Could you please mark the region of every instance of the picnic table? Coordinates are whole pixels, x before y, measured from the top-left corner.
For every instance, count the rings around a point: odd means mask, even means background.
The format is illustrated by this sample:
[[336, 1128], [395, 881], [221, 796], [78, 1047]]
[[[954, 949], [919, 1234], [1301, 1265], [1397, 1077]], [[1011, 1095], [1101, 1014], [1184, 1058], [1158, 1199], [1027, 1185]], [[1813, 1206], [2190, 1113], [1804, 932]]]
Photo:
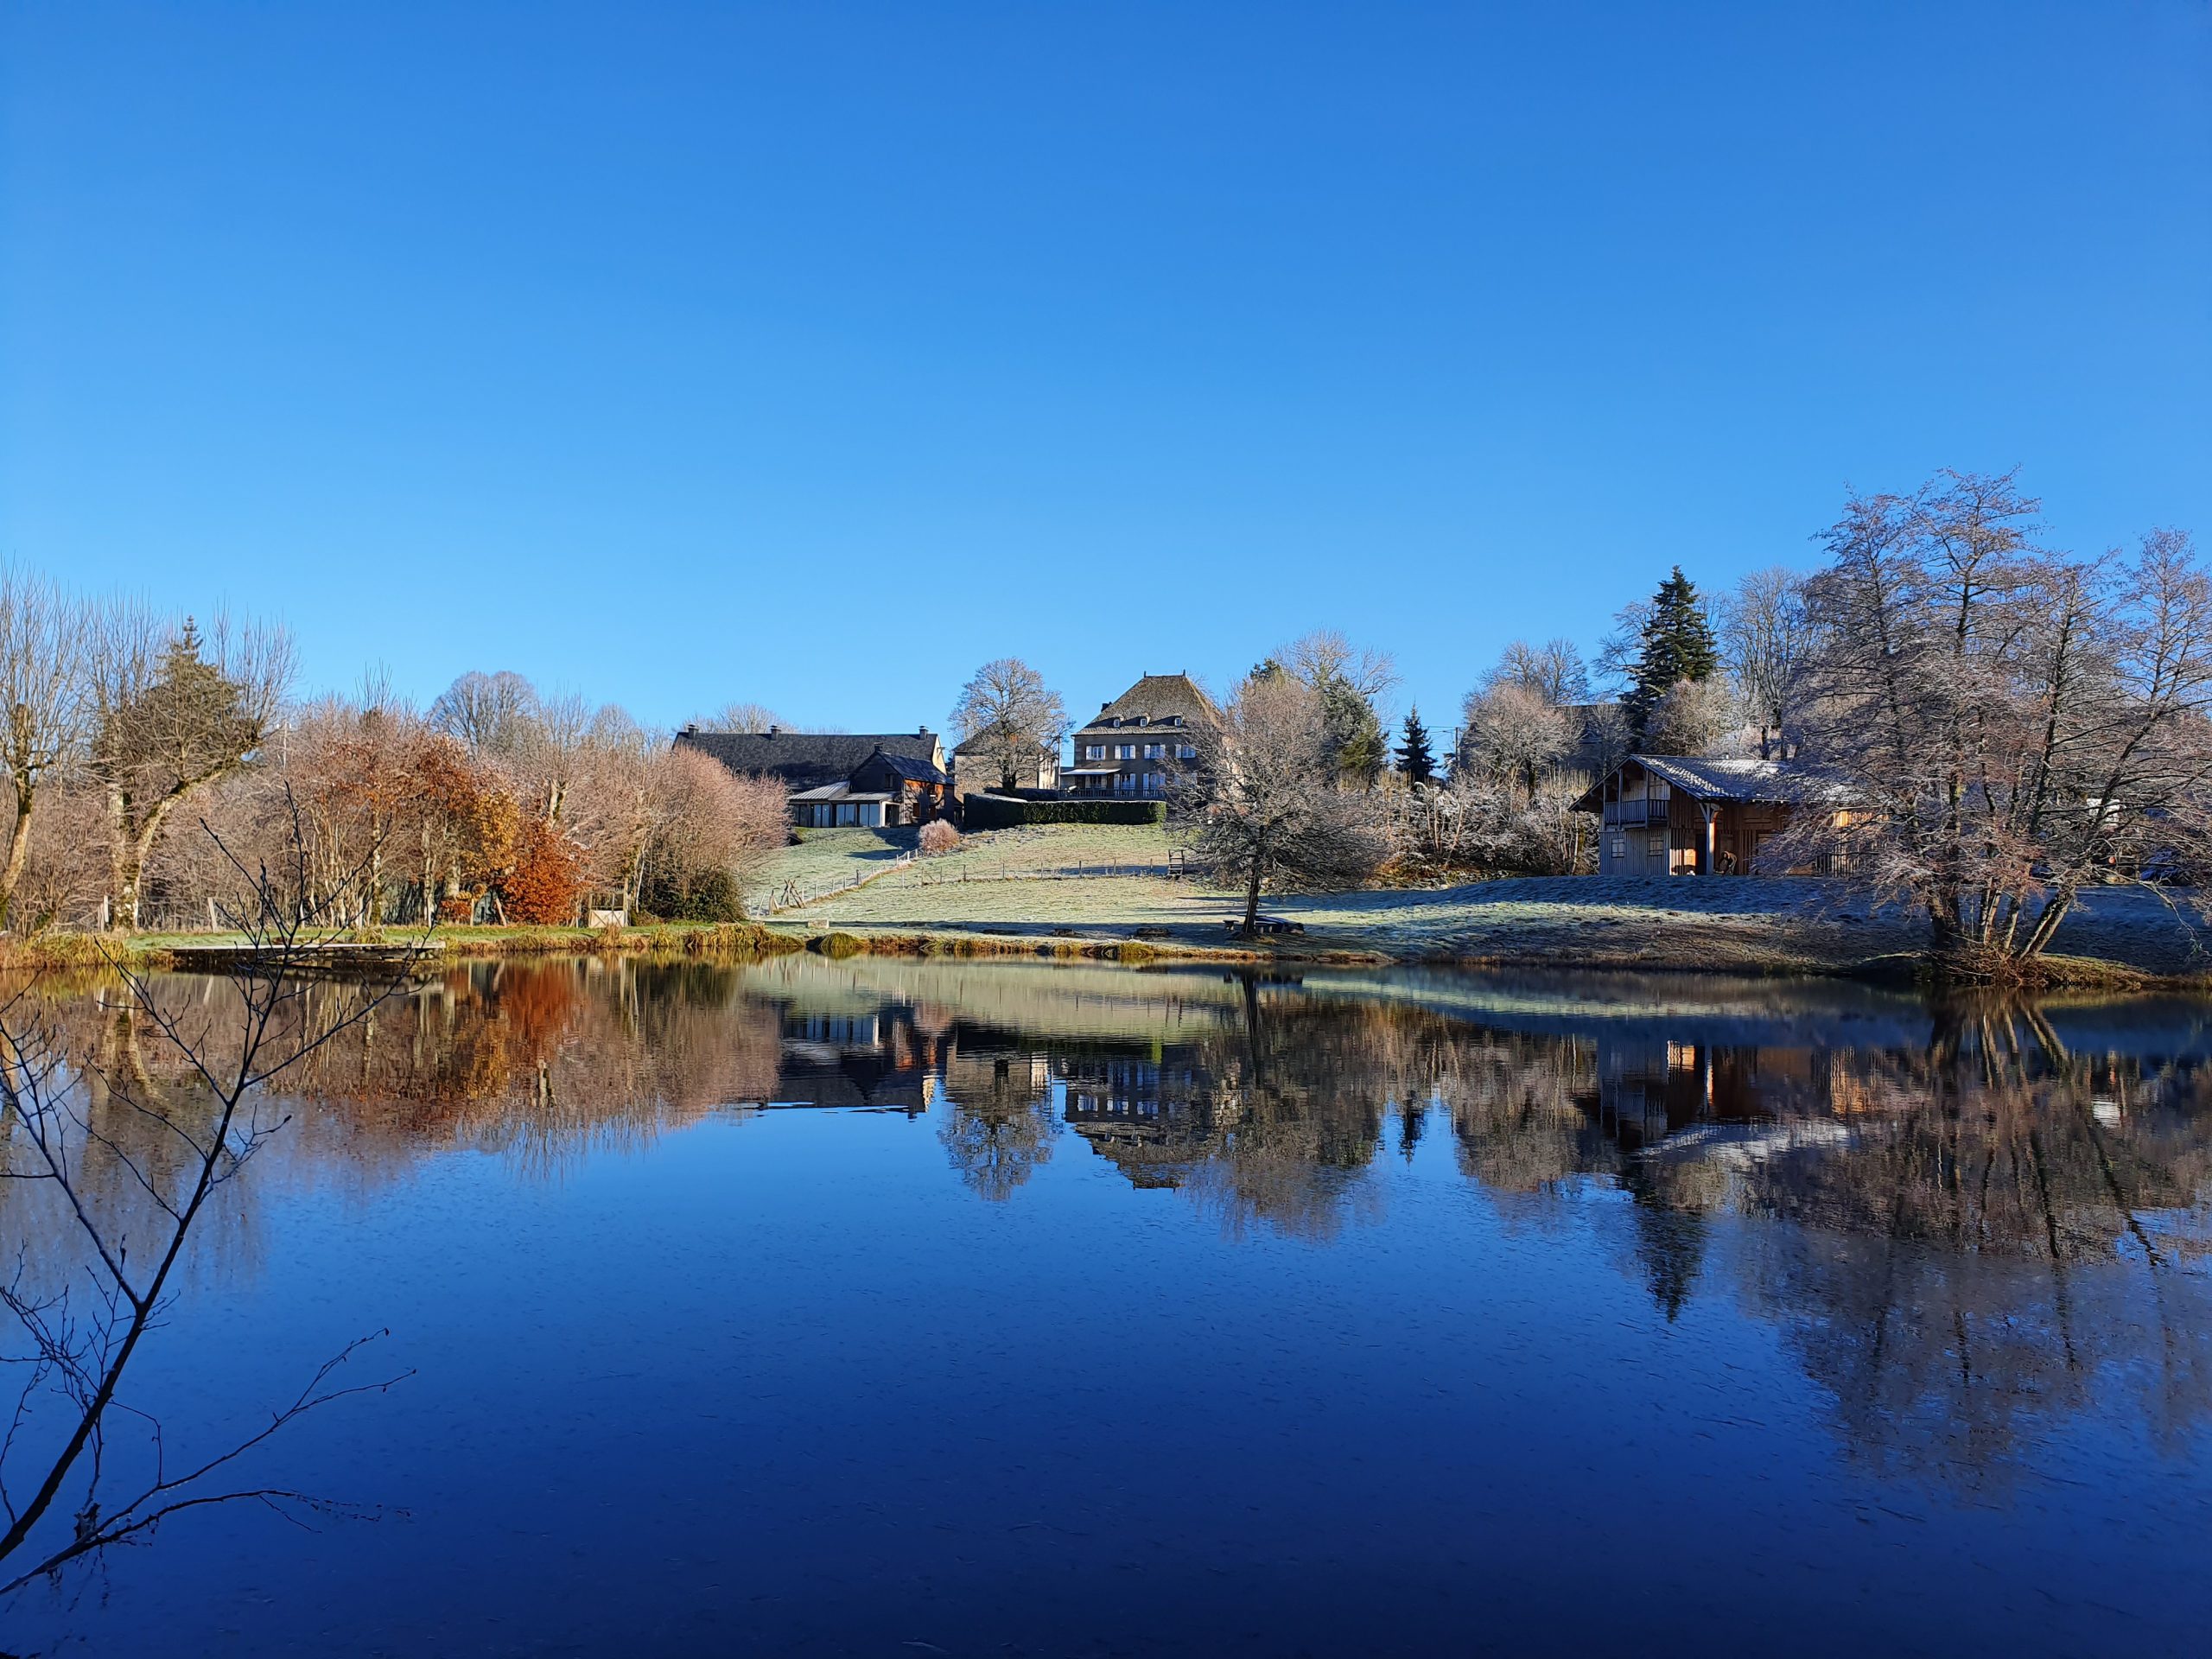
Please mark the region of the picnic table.
[[[1284, 918], [1262, 915], [1255, 918], [1253, 931], [1258, 934], [1278, 934], [1303, 933], [1306, 930], [1303, 923]], [[1243, 930], [1242, 918], [1231, 918], [1224, 920], [1224, 930], [1232, 935]]]

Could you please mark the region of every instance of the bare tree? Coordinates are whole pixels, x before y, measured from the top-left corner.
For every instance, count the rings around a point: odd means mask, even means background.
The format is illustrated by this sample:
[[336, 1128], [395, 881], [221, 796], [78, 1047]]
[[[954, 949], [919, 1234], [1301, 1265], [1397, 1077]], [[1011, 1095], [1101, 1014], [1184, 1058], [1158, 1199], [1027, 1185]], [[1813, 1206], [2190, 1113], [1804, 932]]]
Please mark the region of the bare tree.
[[138, 926], [142, 878], [149, 850], [177, 805], [247, 764], [270, 733], [295, 669], [291, 642], [282, 630], [218, 620], [204, 637], [190, 618], [175, 628], [134, 604], [103, 607], [86, 652], [92, 732], [88, 769], [107, 800], [112, 920], [127, 929]]
[[250, 873], [251, 906], [228, 918], [252, 944], [252, 965], [234, 976], [232, 1018], [225, 1029], [195, 1001], [190, 1015], [118, 962], [135, 1013], [181, 1065], [181, 1078], [160, 1084], [138, 1066], [100, 1066], [75, 1053], [20, 993], [0, 1013], [0, 1099], [11, 1123], [0, 1176], [24, 1189], [10, 1209], [29, 1226], [55, 1225], [77, 1242], [73, 1260], [41, 1275], [27, 1242], [0, 1296], [16, 1337], [4, 1356], [19, 1386], [0, 1457], [0, 1563], [16, 1570], [1, 1595], [79, 1558], [143, 1536], [167, 1517], [191, 1509], [251, 1500], [293, 1516], [338, 1507], [302, 1491], [239, 1478], [242, 1459], [298, 1417], [343, 1396], [390, 1388], [398, 1376], [347, 1385], [340, 1380], [368, 1338], [341, 1350], [254, 1433], [221, 1451], [178, 1459], [155, 1420], [125, 1397], [133, 1359], [173, 1309], [172, 1280], [197, 1222], [289, 1119], [269, 1099], [269, 1086], [297, 1062], [365, 1016], [393, 987], [321, 987], [312, 1001], [299, 969], [325, 936], [324, 919], [308, 899], [303, 838], [293, 868]]
[[1644, 747], [1650, 753], [1699, 756], [1719, 752], [1742, 728], [1742, 712], [1733, 687], [1721, 676], [1704, 679], [1679, 681], [1656, 702], [1648, 717]]
[[1355, 881], [1371, 874], [1389, 849], [1370, 796], [1335, 787], [1330, 779], [1327, 721], [1321, 696], [1296, 677], [1282, 672], [1259, 672], [1245, 679], [1226, 711], [1221, 732], [1206, 734], [1199, 765], [1180, 785], [1185, 840], [1193, 861], [1217, 880], [1244, 887], [1246, 932], [1255, 929], [1261, 892], [1269, 884]]
[[1779, 566], [1747, 573], [1719, 608], [1720, 636], [1726, 662], [1741, 698], [1742, 711], [1758, 729], [1760, 758], [1788, 759], [1794, 751], [1810, 677], [1815, 636], [1802, 577]]
[[1577, 738], [1573, 715], [1548, 700], [1541, 690], [1516, 679], [1499, 679], [1488, 690], [1470, 693], [1464, 710], [1460, 769], [1514, 785], [1526, 799], [1533, 799], [1541, 778], [1560, 766], [1572, 753]]
[[1281, 667], [1310, 688], [1320, 691], [1332, 680], [1342, 683], [1371, 704], [1397, 683], [1395, 662], [1388, 653], [1354, 645], [1338, 630], [1324, 628], [1313, 631], [1277, 651], [1274, 659]]
[[1594, 664], [1596, 679], [1610, 696], [1618, 697], [1627, 690], [1634, 679], [1636, 666], [1643, 651], [1644, 632], [1651, 620], [1655, 607], [1650, 600], [1637, 600], [1615, 613], [1613, 628], [1601, 642]]
[[1859, 804], [1839, 824], [1806, 824], [1847, 854], [1860, 878], [1923, 909], [1938, 963], [1961, 976], [2013, 978], [2031, 976], [2081, 889], [2093, 881], [2156, 879], [2161, 859], [2201, 844], [2212, 823], [2205, 798], [2212, 766], [2212, 584], [2179, 531], [2153, 531], [2133, 559], [2072, 560], [2039, 549], [2031, 537], [2037, 504], [2018, 493], [2013, 478], [1944, 472], [1911, 495], [1855, 496], [1824, 537], [1832, 561], [1810, 589], [1821, 639], [1816, 752]]
[[963, 745], [977, 748], [998, 772], [1001, 788], [1010, 791], [1017, 786], [1021, 774], [1035, 766], [1041, 751], [1056, 747], [1067, 724], [1061, 698], [1048, 688], [1038, 672], [1019, 658], [1008, 658], [986, 662], [963, 688], [950, 721]]
[[692, 722], [698, 728], [712, 732], [742, 734], [764, 734], [772, 729], [792, 731], [798, 729], [772, 709], [758, 702], [736, 701], [727, 703], [712, 714]]
[[0, 927], [8, 924], [29, 856], [35, 808], [43, 787], [76, 750], [84, 734], [86, 616], [83, 606], [62, 594], [49, 581], [12, 568], [0, 565], [0, 751], [13, 792], [15, 815], [3, 863], [0, 863]]
[[536, 690], [525, 677], [509, 670], [490, 674], [472, 671], [459, 677], [432, 704], [427, 720], [432, 728], [460, 741], [475, 756], [508, 757], [517, 752], [523, 743], [525, 726], [538, 700]]
[[1517, 639], [1508, 645], [1486, 680], [1486, 686], [1514, 685], [1532, 691], [1551, 706], [1562, 708], [1584, 703], [1590, 699], [1589, 673], [1579, 648], [1570, 640], [1558, 637], [1536, 646]]

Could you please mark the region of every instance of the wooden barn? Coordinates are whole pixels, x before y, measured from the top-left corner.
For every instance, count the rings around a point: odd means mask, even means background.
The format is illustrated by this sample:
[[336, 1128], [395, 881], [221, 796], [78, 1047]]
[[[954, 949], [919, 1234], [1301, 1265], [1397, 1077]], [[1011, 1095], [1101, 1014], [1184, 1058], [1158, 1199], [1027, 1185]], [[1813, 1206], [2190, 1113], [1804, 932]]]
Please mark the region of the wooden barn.
[[[1599, 872], [1602, 876], [1748, 874], [1757, 867], [1763, 846], [1808, 809], [1839, 815], [1842, 810], [1829, 785], [1789, 762], [1635, 754], [1612, 768], [1575, 804], [1576, 810], [1599, 815]], [[1768, 874], [1827, 874], [1827, 869], [1806, 866]]]

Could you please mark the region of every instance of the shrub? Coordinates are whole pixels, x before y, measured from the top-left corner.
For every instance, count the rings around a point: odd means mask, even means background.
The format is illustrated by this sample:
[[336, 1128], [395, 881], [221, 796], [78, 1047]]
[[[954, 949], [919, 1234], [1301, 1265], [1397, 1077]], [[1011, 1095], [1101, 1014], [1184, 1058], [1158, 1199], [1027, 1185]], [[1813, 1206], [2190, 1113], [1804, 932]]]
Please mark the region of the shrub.
[[866, 948], [863, 942], [855, 936], [842, 931], [833, 931], [811, 942], [821, 955], [835, 959], [841, 959], [861, 954]]
[[502, 902], [510, 922], [551, 926], [575, 921], [584, 887], [581, 852], [556, 827], [533, 818], [525, 822], [518, 837], [518, 846], [515, 863], [500, 885]]
[[734, 924], [747, 919], [741, 888], [729, 869], [720, 868], [687, 870], [662, 868], [651, 871], [639, 894], [639, 910], [665, 920]]
[[924, 825], [918, 835], [918, 850], [924, 856], [932, 856], [948, 853], [957, 848], [961, 841], [960, 834], [951, 823], [943, 819], [936, 819]]
[[1057, 823], [1125, 824], [1158, 824], [1165, 822], [1166, 807], [1163, 802], [1129, 800], [1024, 800], [997, 795], [976, 794], [967, 797], [963, 808], [968, 829], [975, 830]]

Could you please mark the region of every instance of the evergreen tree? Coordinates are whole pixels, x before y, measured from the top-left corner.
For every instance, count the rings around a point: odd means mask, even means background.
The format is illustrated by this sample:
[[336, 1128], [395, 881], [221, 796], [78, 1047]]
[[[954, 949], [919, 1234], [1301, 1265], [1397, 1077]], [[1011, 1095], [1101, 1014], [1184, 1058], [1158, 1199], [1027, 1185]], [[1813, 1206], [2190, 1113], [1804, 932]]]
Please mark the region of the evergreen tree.
[[1631, 685], [1624, 702], [1640, 748], [1654, 710], [1678, 683], [1707, 681], [1719, 669], [1719, 655], [1716, 637], [1694, 587], [1677, 564], [1655, 593], [1651, 612], [1643, 628], [1638, 655], [1630, 674]]
[[1435, 777], [1434, 760], [1427, 730], [1420, 721], [1417, 708], [1409, 712], [1403, 724], [1402, 742], [1396, 753], [1400, 769], [1408, 784], [1418, 785], [1432, 782]]
[[1373, 788], [1388, 760], [1388, 739], [1370, 702], [1344, 679], [1332, 677], [1319, 688], [1323, 713], [1326, 753], [1342, 785], [1363, 789]]

